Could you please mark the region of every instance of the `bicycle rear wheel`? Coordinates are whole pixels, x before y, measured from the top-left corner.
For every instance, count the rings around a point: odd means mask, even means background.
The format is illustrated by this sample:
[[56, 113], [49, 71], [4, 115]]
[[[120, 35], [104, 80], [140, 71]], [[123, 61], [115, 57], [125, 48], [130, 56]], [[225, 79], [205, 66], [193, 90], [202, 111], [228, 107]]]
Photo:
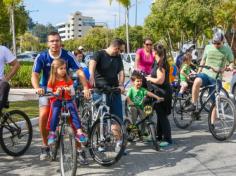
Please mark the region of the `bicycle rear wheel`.
[[74, 176], [76, 175], [77, 165], [77, 156], [76, 145], [75, 136], [73, 130], [70, 126], [66, 124], [67, 125], [63, 125], [61, 130], [60, 149], [60, 161], [61, 175], [64, 176]]
[[[220, 141], [223, 141], [229, 139], [233, 134], [235, 130], [236, 124], [236, 114], [235, 107], [233, 103], [229, 98], [223, 97], [220, 96], [217, 102], [215, 102], [219, 104], [218, 105], [214, 104], [212, 106], [208, 117], [208, 121], [209, 129], [214, 138]], [[216, 118], [214, 124], [211, 123], [211, 118], [214, 117], [214, 111], [219, 113], [216, 113]]]
[[32, 140], [33, 131], [32, 129], [32, 125], [28, 116], [23, 112], [19, 110], [13, 110], [3, 115], [3, 117], [2, 122], [0, 126], [0, 144], [3, 150], [9, 155], [14, 156], [18, 156], [22, 155], [26, 152], [30, 145]]
[[180, 98], [176, 97], [174, 101], [173, 107], [173, 111], [172, 113], [174, 121], [177, 127], [181, 129], [185, 129], [191, 125], [193, 120], [191, 113], [192, 112], [187, 112], [183, 109], [191, 103], [190, 97], [182, 98]]
[[[200, 104], [202, 108], [203, 106], [203, 108], [206, 112], [210, 112], [211, 107], [213, 103], [211, 99], [207, 102], [205, 106], [202, 105], [207, 101], [205, 100], [207, 100], [210, 93], [210, 91], [209, 87], [206, 87], [202, 89], [200, 95]], [[225, 96], [225, 97], [229, 98], [229, 95], [227, 91], [222, 87], [220, 90], [220, 94], [221, 96]]]
[[126, 137], [125, 128], [122, 123], [120, 119], [114, 115], [110, 114], [106, 114], [108, 115], [105, 115], [102, 122], [100, 118], [95, 121], [92, 127], [91, 132], [89, 135], [90, 144], [90, 148], [89, 150], [92, 158], [101, 165], [105, 166], [109, 166], [115, 163], [120, 159], [124, 152], [126, 144]]

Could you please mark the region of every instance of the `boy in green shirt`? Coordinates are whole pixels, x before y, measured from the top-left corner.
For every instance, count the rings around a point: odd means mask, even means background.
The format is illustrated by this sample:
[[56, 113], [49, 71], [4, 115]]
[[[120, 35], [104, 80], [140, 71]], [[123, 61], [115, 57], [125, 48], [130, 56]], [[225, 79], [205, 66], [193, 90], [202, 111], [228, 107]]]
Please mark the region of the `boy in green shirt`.
[[127, 102], [130, 107], [131, 117], [132, 123], [135, 123], [137, 120], [138, 115], [142, 117], [144, 117], [145, 116], [143, 112], [143, 101], [146, 96], [148, 96], [154, 98], [158, 100], [162, 100], [164, 99], [156, 95], [142, 87], [142, 75], [138, 72], [134, 72], [131, 77], [132, 83], [133, 81], [133, 86], [128, 90], [127, 97]]

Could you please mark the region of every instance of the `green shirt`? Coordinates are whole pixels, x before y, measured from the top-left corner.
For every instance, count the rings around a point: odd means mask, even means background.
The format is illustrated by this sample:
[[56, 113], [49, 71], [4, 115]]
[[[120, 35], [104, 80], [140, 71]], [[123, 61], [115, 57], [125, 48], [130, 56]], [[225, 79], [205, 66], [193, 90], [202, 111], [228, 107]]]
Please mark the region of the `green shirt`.
[[[189, 75], [191, 71], [191, 67], [187, 64], [183, 64], [181, 67], [181, 71], [182, 69], [183, 71], [186, 75]], [[180, 79], [181, 83], [182, 81], [187, 82], [187, 78], [182, 74], [180, 72]]]
[[143, 100], [145, 96], [146, 96], [148, 91], [144, 88], [141, 87], [141, 88], [137, 90], [133, 87], [131, 87], [128, 91], [127, 95], [131, 100], [137, 108], [143, 109]]
[[[212, 44], [206, 46], [204, 51], [203, 58], [205, 61], [205, 65], [215, 67], [213, 68], [219, 69], [224, 68], [226, 65], [227, 64], [233, 61], [234, 57], [231, 49], [228, 45], [224, 45], [220, 48], [218, 49]], [[211, 77], [211, 78], [215, 79], [217, 74], [213, 70], [209, 69], [207, 69], [203, 68], [202, 73], [204, 73]], [[219, 76], [222, 77], [222, 75]]]

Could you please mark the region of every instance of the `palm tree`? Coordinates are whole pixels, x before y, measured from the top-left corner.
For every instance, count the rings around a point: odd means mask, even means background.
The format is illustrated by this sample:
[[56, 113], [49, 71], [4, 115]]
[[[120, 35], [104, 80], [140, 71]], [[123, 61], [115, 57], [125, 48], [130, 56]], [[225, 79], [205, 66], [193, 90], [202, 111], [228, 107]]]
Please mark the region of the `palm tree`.
[[[129, 9], [131, 2], [131, 0], [115, 0], [122, 5], [125, 9], [126, 11], [126, 15], [125, 15], [126, 17], [126, 21], [125, 19], [126, 23], [126, 37], [127, 49], [127, 53], [131, 52], [130, 51], [129, 42], [129, 20], [128, 16], [129, 18], [129, 12], [128, 14], [129, 10]], [[111, 4], [113, 0], [109, 0], [110, 4]]]

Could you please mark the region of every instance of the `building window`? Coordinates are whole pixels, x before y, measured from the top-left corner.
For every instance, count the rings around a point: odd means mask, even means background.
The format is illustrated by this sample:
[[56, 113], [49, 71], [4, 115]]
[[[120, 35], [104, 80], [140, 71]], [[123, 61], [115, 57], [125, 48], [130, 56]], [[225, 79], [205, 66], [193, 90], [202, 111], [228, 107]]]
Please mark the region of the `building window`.
[[80, 21], [83, 19], [79, 18], [79, 22]]
[[80, 35], [78, 35], [78, 37], [83, 37]]
[[66, 38], [64, 37], [66, 36], [61, 36], [62, 39]]
[[80, 32], [82, 32], [82, 30], [77, 30]]
[[66, 32], [64, 31], [59, 31], [59, 34], [64, 33]]
[[82, 26], [80, 23], [78, 26]]

